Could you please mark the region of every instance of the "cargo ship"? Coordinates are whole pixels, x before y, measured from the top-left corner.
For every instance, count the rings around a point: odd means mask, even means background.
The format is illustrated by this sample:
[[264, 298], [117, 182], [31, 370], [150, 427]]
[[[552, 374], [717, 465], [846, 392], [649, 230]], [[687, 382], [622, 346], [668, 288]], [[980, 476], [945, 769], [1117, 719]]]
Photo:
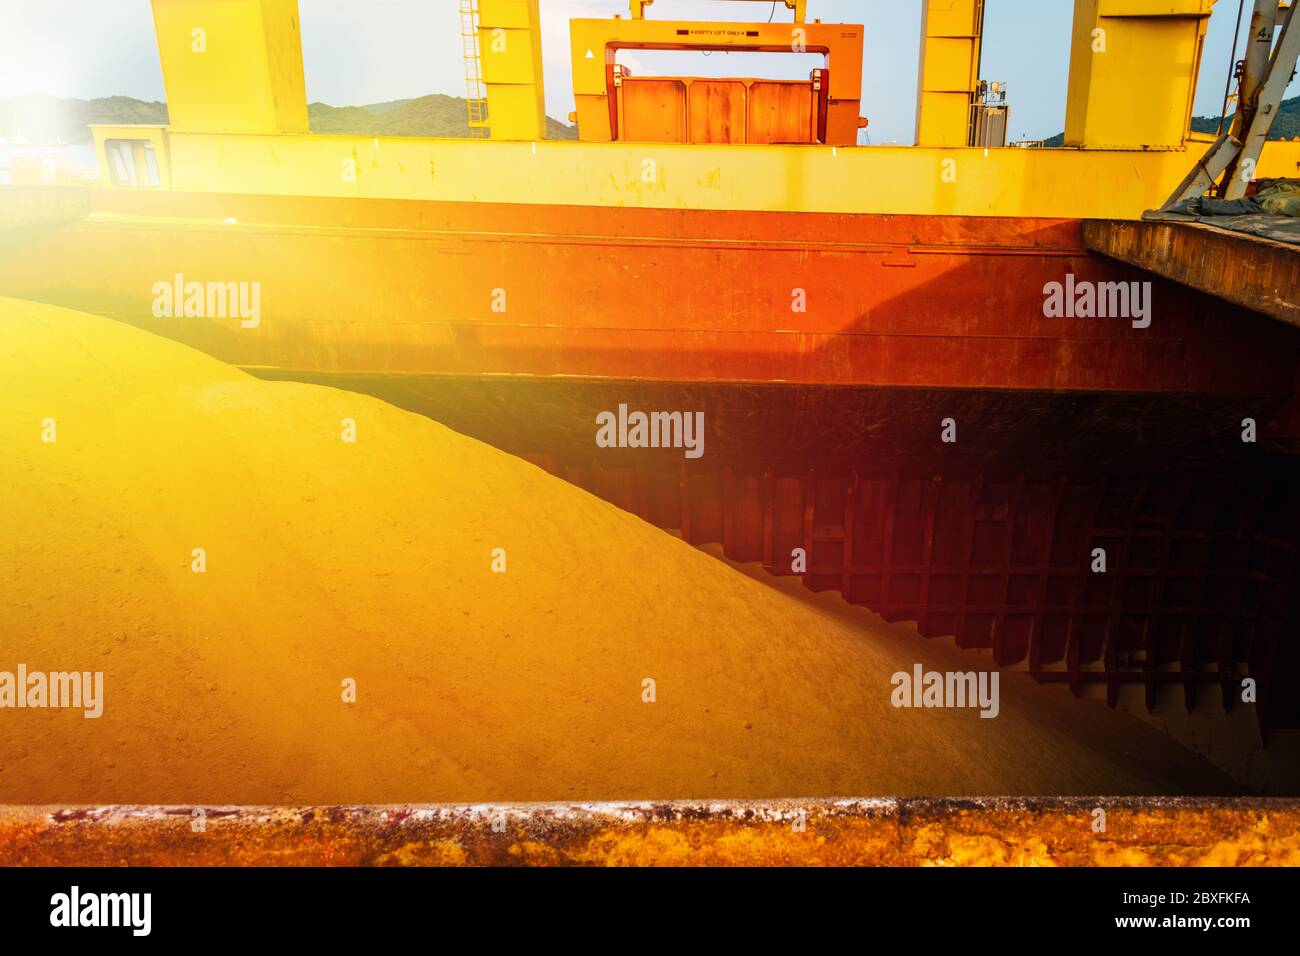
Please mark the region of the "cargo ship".
[[[1251, 149], [1250, 125], [1216, 137], [1189, 130], [1211, 1], [1075, 2], [1064, 147], [1007, 146], [1000, 90], [981, 76], [982, 0], [924, 0], [916, 146], [859, 146], [864, 25], [807, 20], [804, 0], [785, 0], [788, 22], [659, 20], [647, 0], [632, 0], [627, 17], [572, 20], [570, 34], [577, 141], [547, 141], [537, 0], [464, 0], [471, 136], [464, 139], [322, 135], [309, 130], [296, 0], [153, 0], [169, 123], [92, 128], [101, 179], [95, 188], [15, 187], [0, 195], [7, 236], [0, 262], [0, 295], [76, 308], [167, 336], [263, 378], [318, 383], [371, 394], [524, 458], [685, 539], [873, 610], [890, 622], [914, 621], [918, 638], [946, 638], [1078, 695], [1102, 693], [1113, 708], [1135, 686], [1146, 709], [1179, 710], [1212, 723], [1247, 706], [1260, 734], [1300, 729], [1300, 515], [1295, 494], [1300, 432], [1296, 249], [1259, 239], [1241, 256], [1206, 249], [1222, 235], [1186, 230], [1157, 267], [1139, 260], [1164, 226], [1138, 223], [1144, 213], [1238, 168], [1222, 148]], [[619, 58], [628, 49], [820, 54], [807, 81], [634, 75]], [[702, 422], [698, 456], [674, 439], [600, 441], [601, 417], [638, 412]], [[1243, 84], [1281, 74], [1300, 25], [1274, 8], [1263, 57], [1251, 50]], [[1300, 143], [1268, 140], [1249, 158], [1257, 179], [1300, 176]]]

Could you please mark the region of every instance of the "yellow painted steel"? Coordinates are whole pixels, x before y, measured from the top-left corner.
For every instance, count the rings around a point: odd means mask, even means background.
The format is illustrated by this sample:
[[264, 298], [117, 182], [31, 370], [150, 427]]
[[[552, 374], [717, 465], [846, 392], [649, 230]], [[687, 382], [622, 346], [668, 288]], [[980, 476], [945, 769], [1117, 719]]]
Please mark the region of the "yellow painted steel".
[[538, 0], [479, 0], [479, 47], [488, 102], [488, 125], [492, 139], [517, 140], [536, 140], [544, 138], [546, 126], [542, 56]]
[[[113, 186], [105, 151], [111, 140], [127, 140], [125, 156], [146, 148], [158, 159], [158, 188], [199, 192], [675, 208], [905, 214], [1127, 218], [1159, 205], [1201, 152], [1185, 129], [1210, 0], [1080, 0], [1071, 73], [1072, 127], [1091, 149], [701, 145], [539, 141], [544, 128], [536, 0], [480, 0], [493, 136], [525, 142], [308, 135], [295, 0], [153, 0], [171, 115], [171, 127], [95, 126], [93, 132], [106, 186]], [[717, 48], [789, 49], [793, 29], [806, 27], [807, 49], [833, 50], [831, 99], [857, 97], [861, 73], [861, 29], [852, 25], [688, 23], [666, 20], [572, 20], [571, 25], [575, 93], [584, 129], [609, 129], [606, 71], [618, 46], [674, 47], [699, 44], [691, 29]], [[959, 81], [969, 80], [979, 53], [976, 0], [931, 0], [927, 41], [968, 30]], [[1300, 175], [1300, 143], [1269, 142], [1257, 171], [1260, 176]], [[1092, 53], [1093, 29], [1105, 29], [1105, 52]], [[495, 30], [504, 31], [506, 49], [491, 59]], [[1122, 149], [1095, 148], [1110, 139], [1122, 140]]]
[[172, 130], [239, 133], [248, 132], [309, 132], [297, 0], [151, 0]]
[[615, 134], [610, 112], [608, 74], [620, 49], [750, 50], [778, 54], [797, 52], [825, 53], [830, 76], [828, 95], [828, 124], [832, 140], [852, 141], [856, 134], [861, 91], [863, 26], [850, 24], [792, 23], [750, 23], [629, 19], [574, 19], [570, 21], [571, 58], [577, 122], [581, 140], [593, 142], [609, 142]]
[[1072, 35], [1065, 136], [1066, 145], [1094, 148], [1164, 149], [1181, 147], [1187, 138], [1206, 31], [1214, 0], [1076, 0]]
[[[838, 147], [550, 142], [512, 143], [472, 140], [338, 136], [196, 134], [173, 131], [165, 137], [172, 189], [199, 192], [675, 208], [959, 215], [1131, 218], [1159, 205], [1184, 175], [1196, 156], [1186, 149], [1149, 152], [1010, 148]], [[1296, 175], [1300, 170], [1300, 143], [1269, 142], [1258, 170], [1260, 176]], [[140, 134], [141, 127], [96, 127], [93, 132], [101, 151], [104, 140]]]
[[[795, 22], [803, 22], [806, 18], [806, 0], [777, 0], [793, 11]], [[629, 0], [630, 13], [633, 19], [645, 19], [645, 10], [653, 4], [654, 0]], [[763, 0], [752, 0], [752, 2], [763, 2]]]
[[971, 106], [978, 86], [984, 0], [924, 0], [922, 11], [922, 44], [919, 66], [916, 142], [919, 146], [966, 146], [970, 141]]

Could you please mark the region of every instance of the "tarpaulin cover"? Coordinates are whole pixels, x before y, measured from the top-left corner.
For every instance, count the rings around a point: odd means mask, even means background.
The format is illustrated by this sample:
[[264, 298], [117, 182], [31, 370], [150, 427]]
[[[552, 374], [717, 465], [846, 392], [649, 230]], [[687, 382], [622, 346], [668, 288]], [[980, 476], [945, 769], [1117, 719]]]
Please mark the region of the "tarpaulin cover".
[[1300, 246], [1300, 179], [1265, 179], [1258, 181], [1254, 195], [1243, 199], [1227, 200], [1210, 197], [1192, 197], [1163, 210], [1145, 212], [1143, 218], [1147, 220], [1201, 222], [1223, 229], [1261, 237]]

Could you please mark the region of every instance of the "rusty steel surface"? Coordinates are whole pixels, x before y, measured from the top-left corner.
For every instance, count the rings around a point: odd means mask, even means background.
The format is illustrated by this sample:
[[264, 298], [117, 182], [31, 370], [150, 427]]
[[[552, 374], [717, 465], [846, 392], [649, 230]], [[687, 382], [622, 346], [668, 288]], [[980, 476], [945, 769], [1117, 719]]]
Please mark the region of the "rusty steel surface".
[[[293, 372], [525, 376], [696, 382], [773, 382], [847, 386], [1030, 389], [1077, 392], [1289, 397], [1293, 390], [1300, 344], [1295, 330], [1156, 277], [1150, 328], [1133, 328], [1127, 319], [1045, 318], [1044, 285], [1075, 275], [1080, 282], [1146, 281], [1150, 275], [1086, 249], [1078, 220], [637, 209], [170, 193], [138, 194], [95, 191], [90, 217], [31, 236], [0, 264], [0, 293], [104, 314], [180, 340], [232, 364]], [[263, 319], [255, 329], [217, 318], [154, 317], [154, 284], [177, 275], [204, 282], [248, 275], [260, 282]]]
[[1087, 248], [1294, 326], [1300, 324], [1300, 247], [1257, 236], [1222, 229], [1203, 223], [1146, 221], [1086, 220], [1081, 231]]
[[0, 866], [316, 866], [641, 865], [1018, 866], [1300, 866], [1300, 799], [1098, 798], [872, 799], [551, 804], [286, 807], [208, 807], [201, 827], [192, 807], [0, 807]]

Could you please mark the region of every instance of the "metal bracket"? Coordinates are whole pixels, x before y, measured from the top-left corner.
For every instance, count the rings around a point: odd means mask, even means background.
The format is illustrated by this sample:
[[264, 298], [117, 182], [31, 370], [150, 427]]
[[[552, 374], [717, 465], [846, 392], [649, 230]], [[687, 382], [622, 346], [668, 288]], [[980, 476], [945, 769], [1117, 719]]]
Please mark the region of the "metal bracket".
[[1244, 197], [1247, 184], [1253, 177], [1253, 170], [1259, 159], [1300, 55], [1300, 19], [1297, 14], [1300, 4], [1292, 4], [1272, 58], [1265, 81], [1259, 91], [1257, 108], [1248, 132], [1242, 143], [1238, 166], [1250, 175], [1234, 174], [1225, 191], [1225, 199], [1236, 199]]
[[1202, 195], [1215, 184], [1218, 178], [1237, 156], [1241, 148], [1242, 143], [1226, 131], [1221, 133], [1194, 168], [1166, 201], [1162, 208], [1167, 209], [1184, 200]]
[[[1259, 159], [1300, 54], [1300, 4], [1293, 3], [1286, 10], [1286, 20], [1258, 94], [1256, 111], [1244, 139], [1239, 140], [1226, 131], [1220, 134], [1201, 159], [1161, 208], [1167, 209], [1181, 201], [1203, 195], [1228, 168], [1234, 169], [1231, 181], [1225, 184], [1224, 199], [1239, 199], [1245, 195], [1247, 185], [1253, 178], [1253, 170]], [[1244, 104], [1238, 101], [1238, 111], [1244, 109]], [[1245, 167], [1242, 173], [1234, 172]]]

